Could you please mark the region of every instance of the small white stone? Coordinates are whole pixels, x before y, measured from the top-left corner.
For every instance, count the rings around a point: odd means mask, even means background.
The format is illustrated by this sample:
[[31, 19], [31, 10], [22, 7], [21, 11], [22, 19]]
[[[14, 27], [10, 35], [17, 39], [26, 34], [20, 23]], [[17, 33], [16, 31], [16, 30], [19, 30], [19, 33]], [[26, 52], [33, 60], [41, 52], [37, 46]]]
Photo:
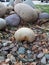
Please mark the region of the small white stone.
[[8, 57], [5, 61], [6, 63], [10, 61], [10, 59]]

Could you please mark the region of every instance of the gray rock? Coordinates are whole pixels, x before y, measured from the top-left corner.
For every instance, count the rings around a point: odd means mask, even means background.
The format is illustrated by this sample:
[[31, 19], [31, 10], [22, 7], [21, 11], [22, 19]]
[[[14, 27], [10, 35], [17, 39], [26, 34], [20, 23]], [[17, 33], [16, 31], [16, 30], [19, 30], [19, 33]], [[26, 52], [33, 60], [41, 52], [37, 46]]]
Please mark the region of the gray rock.
[[16, 52], [12, 51], [10, 52], [14, 57], [15, 55], [15, 59], [17, 56]]
[[0, 62], [1, 62], [5, 60], [4, 56], [0, 56]]
[[45, 13], [40, 13], [39, 15], [39, 19], [49, 19], [49, 14], [44, 12]]
[[11, 46], [9, 45], [13, 43], [11, 41], [3, 40], [2, 43], [4, 44], [2, 44], [4, 47], [9, 46]]
[[6, 21], [4, 19], [0, 18], [0, 29], [3, 29], [6, 25]]
[[42, 52], [38, 54], [37, 57], [38, 58], [42, 58], [44, 54], [44, 52], [43, 54]]
[[49, 65], [49, 64], [45, 64], [48, 65]]
[[0, 48], [3, 46], [1, 42], [0, 44]]
[[8, 54], [7, 57], [8, 58], [10, 59], [12, 63], [16, 62], [16, 61], [15, 57], [11, 54]]
[[17, 26], [20, 22], [20, 18], [17, 14], [13, 14], [5, 18], [7, 25], [13, 26]]
[[7, 47], [3, 47], [2, 49], [3, 51], [7, 51], [11, 48]]
[[17, 49], [17, 47], [13, 47], [12, 50], [14, 53]]
[[4, 16], [7, 10], [7, 8], [1, 1], [0, 3], [0, 17]]
[[33, 8], [35, 8], [35, 6], [33, 2], [31, 1], [33, 0], [27, 0], [22, 3], [24, 3], [29, 5]]
[[3, 46], [6, 46], [11, 45], [7, 42], [3, 43]]
[[2, 56], [5, 56], [9, 53], [7, 51], [3, 51], [0, 53], [4, 55]]
[[31, 58], [32, 54], [33, 53], [29, 50], [27, 50], [27, 54], [28, 58]]
[[11, 48], [12, 48], [16, 45], [12, 44], [8, 47]]
[[46, 59], [49, 60], [49, 54], [45, 54]]
[[45, 55], [41, 60], [42, 65], [43, 64], [46, 64], [46, 60]]
[[24, 54], [25, 52], [25, 48], [24, 47], [20, 47], [18, 50], [18, 54]]

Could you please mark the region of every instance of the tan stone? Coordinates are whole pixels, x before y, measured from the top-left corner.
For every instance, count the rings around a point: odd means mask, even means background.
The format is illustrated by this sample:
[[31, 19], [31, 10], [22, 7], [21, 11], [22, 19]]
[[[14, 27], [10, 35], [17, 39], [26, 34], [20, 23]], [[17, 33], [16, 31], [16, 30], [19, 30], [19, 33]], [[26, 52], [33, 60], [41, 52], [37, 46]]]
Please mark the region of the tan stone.
[[26, 4], [22, 3], [18, 3], [20, 4], [16, 4], [14, 8], [15, 12], [25, 21], [29, 22], [34, 21], [36, 21], [38, 17], [38, 13], [35, 11], [37, 10], [35, 10], [30, 6]]

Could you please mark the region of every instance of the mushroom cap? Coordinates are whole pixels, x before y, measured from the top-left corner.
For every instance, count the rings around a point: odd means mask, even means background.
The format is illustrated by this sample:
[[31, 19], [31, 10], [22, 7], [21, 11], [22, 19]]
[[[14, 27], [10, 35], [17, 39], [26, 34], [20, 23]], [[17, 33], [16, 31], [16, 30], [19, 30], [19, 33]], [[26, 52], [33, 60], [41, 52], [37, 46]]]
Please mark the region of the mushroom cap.
[[17, 42], [18, 41], [25, 41], [23, 40], [31, 42], [35, 40], [35, 33], [33, 32], [34, 31], [29, 28], [23, 27], [19, 29], [15, 32], [14, 36]]

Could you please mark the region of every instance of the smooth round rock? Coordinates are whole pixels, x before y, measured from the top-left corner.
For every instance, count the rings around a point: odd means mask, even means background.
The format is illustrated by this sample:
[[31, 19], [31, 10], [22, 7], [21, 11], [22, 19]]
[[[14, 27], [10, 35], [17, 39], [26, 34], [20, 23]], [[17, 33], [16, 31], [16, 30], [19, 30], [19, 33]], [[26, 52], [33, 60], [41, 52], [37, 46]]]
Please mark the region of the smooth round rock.
[[33, 8], [35, 8], [35, 6], [33, 2], [31, 1], [33, 0], [27, 0], [22, 3], [24, 3], [29, 5]]
[[33, 32], [34, 31], [29, 28], [23, 27], [19, 29], [15, 32], [14, 36], [17, 42], [18, 41], [25, 41], [23, 40], [31, 42], [35, 40], [35, 33]]
[[20, 18], [17, 14], [13, 14], [5, 18], [7, 25], [13, 26], [17, 26], [20, 22]]
[[38, 17], [38, 13], [30, 6], [26, 4], [22, 3], [18, 3], [20, 4], [16, 4], [14, 8], [15, 12], [26, 22], [27, 20], [27, 22], [36, 21]]
[[40, 13], [39, 15], [39, 19], [49, 19], [49, 14], [44, 12], [45, 13]]
[[6, 21], [4, 19], [0, 18], [0, 29], [3, 29], [6, 25]]
[[18, 50], [18, 54], [24, 54], [25, 52], [25, 48], [24, 47], [20, 47]]
[[5, 12], [6, 14], [7, 8], [4, 4], [0, 2], [0, 17], [4, 16]]

